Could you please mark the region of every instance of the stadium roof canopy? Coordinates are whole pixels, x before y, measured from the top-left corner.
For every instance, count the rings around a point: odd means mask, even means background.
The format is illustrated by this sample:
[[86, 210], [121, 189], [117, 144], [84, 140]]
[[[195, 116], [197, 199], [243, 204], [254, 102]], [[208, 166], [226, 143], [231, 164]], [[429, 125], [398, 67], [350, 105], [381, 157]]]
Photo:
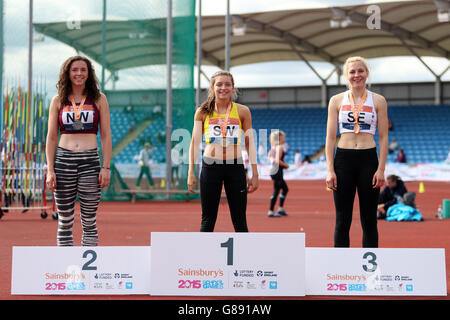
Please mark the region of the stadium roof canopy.
[[[368, 11], [370, 4], [338, 7], [264, 12], [244, 14], [231, 14], [232, 29], [236, 32], [231, 34], [230, 47], [230, 66], [235, 66], [260, 62], [291, 60], [319, 61], [328, 62], [338, 67], [351, 55], [359, 55], [369, 58], [397, 56], [430, 56], [450, 58], [450, 22], [439, 22], [437, 16], [437, 6], [434, 0], [417, 1], [375, 2], [375, 7]], [[161, 37], [151, 37], [153, 33], [160, 35], [166, 32], [165, 19], [146, 20], [107, 21], [106, 53], [106, 68], [112, 71], [140, 66], [165, 63], [165, 48], [160, 42]], [[81, 29], [69, 29], [66, 22], [34, 24], [35, 30], [69, 45], [101, 63], [102, 41], [102, 21], [81, 21]], [[225, 64], [225, 16], [202, 16], [202, 64], [214, 65], [223, 68]], [[174, 64], [183, 59], [183, 52], [174, 52]], [[331, 28], [331, 20], [336, 24], [349, 24], [345, 27]], [[174, 18], [174, 24], [183, 24], [183, 18]], [[448, 4], [449, 0], [436, 0]]]
[[[369, 4], [339, 7], [266, 12], [238, 15], [232, 15], [232, 21], [238, 30], [244, 26], [245, 35], [231, 37], [230, 66], [260, 62], [282, 60], [298, 60], [299, 56], [309, 61], [323, 61], [335, 64], [342, 64], [348, 56], [358, 55], [368, 58], [399, 56], [432, 56], [450, 58], [450, 23], [437, 21], [437, 8], [433, 0], [422, 1], [404, 1], [377, 3], [371, 9]], [[203, 17], [202, 38], [203, 59], [214, 65], [223, 65], [224, 57], [224, 16]], [[331, 28], [332, 19], [337, 27]], [[342, 28], [339, 24], [348, 25]]]

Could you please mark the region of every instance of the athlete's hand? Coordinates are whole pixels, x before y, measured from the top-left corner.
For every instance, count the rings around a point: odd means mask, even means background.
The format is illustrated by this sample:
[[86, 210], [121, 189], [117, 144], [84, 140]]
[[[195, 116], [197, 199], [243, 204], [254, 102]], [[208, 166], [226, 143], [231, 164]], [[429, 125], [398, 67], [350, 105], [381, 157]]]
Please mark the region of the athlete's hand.
[[385, 184], [384, 171], [379, 169], [375, 172], [372, 182], [373, 188], [380, 188]]
[[334, 171], [330, 172], [329, 171], [326, 180], [326, 184], [327, 188], [331, 189], [335, 191], [337, 191], [337, 179], [336, 175]]
[[53, 192], [56, 186], [56, 175], [54, 171], [48, 171], [47, 174], [46, 181], [46, 185], [49, 190]]
[[193, 173], [189, 173], [188, 176], [187, 184], [188, 186], [188, 190], [192, 193], [196, 193], [195, 189], [197, 186], [197, 181], [195, 175]]
[[99, 183], [101, 188], [104, 188], [108, 186], [110, 182], [110, 169], [102, 168], [101, 169], [99, 175], [98, 183]]
[[252, 193], [252, 192], [256, 191], [259, 185], [259, 179], [258, 175], [252, 175], [252, 178], [248, 180], [248, 184], [247, 191], [248, 193]]

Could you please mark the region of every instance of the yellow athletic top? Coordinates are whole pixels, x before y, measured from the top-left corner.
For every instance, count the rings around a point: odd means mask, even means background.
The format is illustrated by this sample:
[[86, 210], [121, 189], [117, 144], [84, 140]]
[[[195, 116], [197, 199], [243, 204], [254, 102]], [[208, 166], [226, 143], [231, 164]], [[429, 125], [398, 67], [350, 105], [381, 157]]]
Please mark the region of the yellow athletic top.
[[226, 129], [226, 139], [224, 143], [223, 138], [223, 134], [221, 128], [221, 123], [225, 120], [226, 114], [220, 114], [214, 111], [212, 115], [207, 114], [204, 124], [204, 128], [205, 140], [206, 144], [219, 144], [223, 146], [232, 145], [240, 145], [241, 141], [241, 123], [238, 112], [236, 104], [232, 101], [232, 107], [228, 119]]

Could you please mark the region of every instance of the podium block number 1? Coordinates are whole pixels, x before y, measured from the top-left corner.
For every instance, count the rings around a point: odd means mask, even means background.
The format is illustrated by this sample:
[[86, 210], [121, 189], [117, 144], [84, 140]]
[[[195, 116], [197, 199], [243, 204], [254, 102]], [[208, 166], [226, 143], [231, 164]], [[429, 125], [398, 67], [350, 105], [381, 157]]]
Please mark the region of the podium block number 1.
[[234, 240], [231, 236], [227, 241], [220, 244], [222, 248], [227, 248], [227, 265], [233, 265], [233, 246]]

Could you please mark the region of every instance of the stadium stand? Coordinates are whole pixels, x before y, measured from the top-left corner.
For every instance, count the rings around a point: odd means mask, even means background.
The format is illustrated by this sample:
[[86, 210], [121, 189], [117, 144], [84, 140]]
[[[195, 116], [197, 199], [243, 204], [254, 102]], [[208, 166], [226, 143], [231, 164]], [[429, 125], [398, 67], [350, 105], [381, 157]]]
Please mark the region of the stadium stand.
[[[395, 136], [399, 143], [399, 148], [404, 149], [408, 163], [433, 163], [445, 161], [450, 145], [450, 105], [402, 105], [402, 106], [389, 106], [388, 114], [394, 124], [394, 130], [389, 132], [389, 143]], [[327, 114], [327, 108], [309, 107], [311, 108], [252, 108], [252, 114], [253, 126], [258, 136], [265, 136], [260, 134], [260, 130], [267, 129], [267, 146], [270, 146], [268, 139], [271, 130], [278, 129], [285, 131], [290, 149], [286, 156], [286, 161], [292, 164], [294, 160], [294, 150], [299, 149], [303, 156], [308, 155], [312, 156], [323, 149], [325, 143]], [[152, 156], [154, 162], [165, 162], [165, 140], [159, 140], [157, 136], [165, 133], [160, 131], [165, 125], [163, 117], [156, 119], [136, 138], [121, 151], [115, 158], [116, 163], [133, 163], [137, 161], [132, 158], [138, 154], [142, 146], [143, 139], [150, 138], [155, 150]], [[111, 111], [111, 126], [114, 130], [113, 137], [113, 146], [126, 136], [129, 131], [129, 125], [136, 125], [138, 120], [144, 118], [142, 114], [129, 115], [120, 110], [116, 109]], [[396, 152], [388, 155], [387, 162], [395, 162]], [[375, 138], [378, 148], [378, 133]]]

